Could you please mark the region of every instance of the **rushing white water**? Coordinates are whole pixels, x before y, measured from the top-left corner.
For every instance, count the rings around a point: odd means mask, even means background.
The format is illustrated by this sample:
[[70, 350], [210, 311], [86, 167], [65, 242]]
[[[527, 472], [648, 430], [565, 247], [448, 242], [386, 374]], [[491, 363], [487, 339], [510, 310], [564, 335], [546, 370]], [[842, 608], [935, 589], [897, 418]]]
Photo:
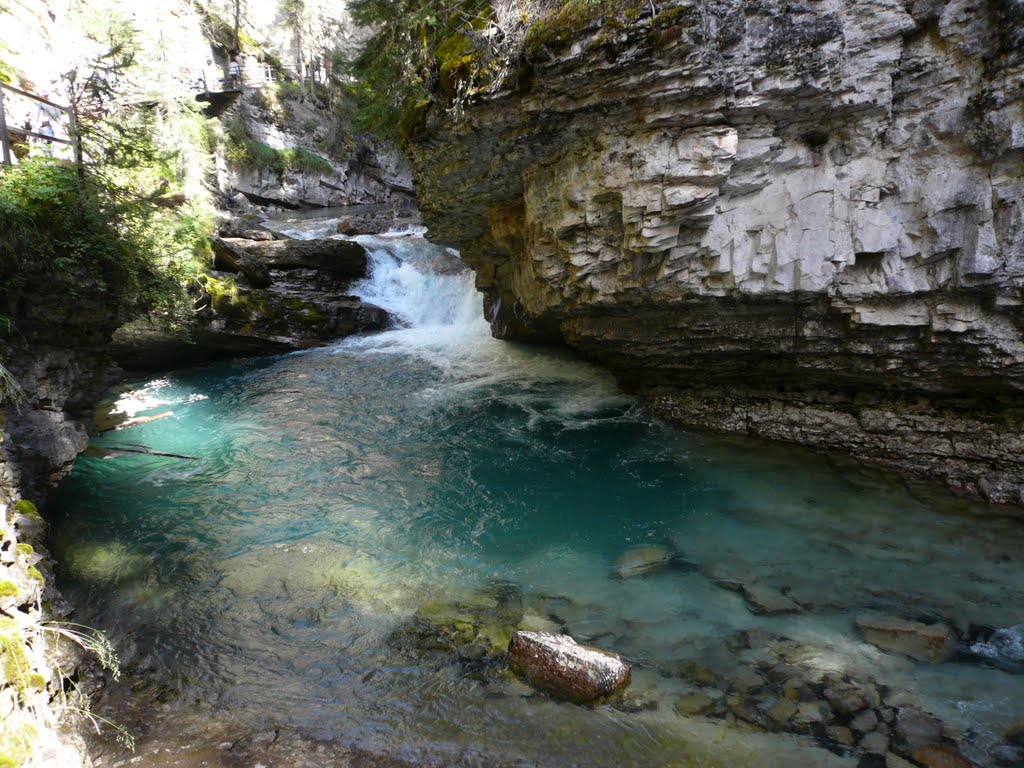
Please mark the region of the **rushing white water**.
[[490, 337], [489, 328], [482, 315], [480, 295], [475, 290], [473, 273], [460, 261], [456, 252], [436, 246], [431, 247], [418, 238], [395, 239], [375, 236], [362, 236], [355, 239], [366, 247], [370, 262], [370, 276], [353, 286], [352, 293], [367, 302], [384, 308], [406, 328], [422, 331], [424, 336], [433, 336], [436, 343], [466, 343], [469, 339]]

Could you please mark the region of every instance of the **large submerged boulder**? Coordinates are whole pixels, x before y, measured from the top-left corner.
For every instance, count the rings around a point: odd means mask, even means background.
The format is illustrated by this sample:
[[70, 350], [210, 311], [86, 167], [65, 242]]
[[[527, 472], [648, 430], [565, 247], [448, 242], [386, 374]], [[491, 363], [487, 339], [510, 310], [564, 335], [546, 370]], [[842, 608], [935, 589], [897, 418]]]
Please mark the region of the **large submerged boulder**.
[[879, 618], [861, 618], [855, 623], [866, 641], [884, 650], [901, 654], [929, 663], [940, 663], [950, 660], [956, 653], [958, 644], [956, 634], [949, 626], [940, 623], [928, 624], [895, 617], [883, 617]]
[[649, 574], [662, 569], [670, 565], [675, 557], [674, 552], [667, 547], [658, 545], [635, 546], [627, 550], [616, 560], [613, 570], [614, 575], [620, 579], [625, 579]]
[[631, 678], [631, 665], [614, 653], [593, 647], [580, 645], [571, 636], [544, 632], [516, 631], [508, 644], [508, 661], [513, 668], [535, 686], [557, 697], [578, 703], [589, 703], [620, 693], [629, 685]]

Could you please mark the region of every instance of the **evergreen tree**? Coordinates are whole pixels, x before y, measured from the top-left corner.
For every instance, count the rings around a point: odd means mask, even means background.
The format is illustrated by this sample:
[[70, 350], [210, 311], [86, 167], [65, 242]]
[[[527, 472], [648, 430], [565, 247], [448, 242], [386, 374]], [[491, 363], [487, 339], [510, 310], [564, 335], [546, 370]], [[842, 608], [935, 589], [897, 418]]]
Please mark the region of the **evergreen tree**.
[[489, 4], [484, 0], [353, 0], [349, 8], [356, 23], [374, 30], [374, 35], [352, 64], [352, 70], [358, 79], [357, 92], [359, 107], [357, 118], [362, 127], [377, 133], [389, 134], [396, 131], [403, 112], [426, 98], [437, 82], [437, 69], [434, 52], [443, 41], [468, 29], [486, 14]]

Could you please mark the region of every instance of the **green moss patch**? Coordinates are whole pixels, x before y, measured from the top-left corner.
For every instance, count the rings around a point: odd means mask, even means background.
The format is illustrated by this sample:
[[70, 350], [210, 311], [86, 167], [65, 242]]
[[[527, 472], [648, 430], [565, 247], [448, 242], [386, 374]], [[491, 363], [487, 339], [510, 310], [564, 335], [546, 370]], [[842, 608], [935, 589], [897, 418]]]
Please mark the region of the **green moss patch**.
[[40, 518], [41, 516], [36, 506], [30, 501], [22, 499], [15, 503], [14, 507], [15, 511], [23, 515], [34, 518]]
[[560, 7], [544, 15], [531, 26], [524, 39], [523, 56], [528, 59], [544, 58], [545, 51], [559, 53], [568, 48], [573, 41], [582, 37], [585, 31], [599, 26], [606, 31], [620, 29], [635, 22], [640, 18], [644, 3], [640, 0], [569, 0]]
[[253, 137], [246, 122], [241, 119], [233, 119], [226, 124], [226, 156], [230, 165], [256, 170], [268, 170], [280, 176], [292, 171], [311, 173], [328, 174], [333, 173], [333, 167], [330, 162], [316, 153], [300, 147], [276, 149]]

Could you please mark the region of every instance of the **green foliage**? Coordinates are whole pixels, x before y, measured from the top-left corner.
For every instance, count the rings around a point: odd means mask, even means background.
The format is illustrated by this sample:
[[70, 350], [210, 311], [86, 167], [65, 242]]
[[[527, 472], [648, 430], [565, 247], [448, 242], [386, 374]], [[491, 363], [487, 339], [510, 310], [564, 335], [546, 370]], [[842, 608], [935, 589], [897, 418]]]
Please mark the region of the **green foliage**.
[[74, 167], [48, 158], [33, 158], [0, 173], [0, 312], [16, 320], [32, 313], [33, 295], [45, 286], [47, 295], [73, 302], [83, 287], [109, 304], [119, 318], [127, 318], [142, 306], [150, 305], [169, 288], [153, 268], [152, 261], [140, 252], [149, 217], [139, 201], [113, 198], [100, 189], [93, 178], [80, 179]]
[[4, 661], [2, 666], [3, 678], [3, 683], [11, 685], [21, 692], [26, 689], [31, 668], [25, 650], [24, 639], [18, 631], [11, 631], [0, 634], [0, 651], [2, 651]]
[[41, 516], [36, 506], [29, 500], [22, 499], [15, 503], [14, 507], [15, 511], [28, 517], [36, 518], [40, 518]]
[[6, 60], [4, 54], [12, 52], [9, 46], [0, 40], [0, 82], [11, 83], [14, 81], [16, 73], [12, 65]]
[[13, 582], [9, 580], [2, 580], [0, 583], [0, 597], [17, 597], [19, 593], [17, 585]]
[[298, 82], [287, 80], [283, 80], [275, 83], [275, 88], [277, 96], [282, 100], [300, 101], [303, 97], [302, 91], [302, 87]]
[[[173, 325], [182, 323], [194, 309], [188, 288], [202, 270], [214, 214], [205, 194], [185, 195], [187, 178], [203, 176], [198, 156], [208, 153], [209, 129], [196, 105], [168, 101], [161, 104], [117, 107], [120, 97], [114, 89], [136, 69], [136, 49], [131, 19], [88, 16], [81, 21], [85, 32], [109, 48], [87, 66], [79, 67], [68, 75], [85, 160], [81, 169], [51, 158], [28, 158], [16, 167], [0, 170], [0, 315], [13, 321], [7, 332], [45, 331], [48, 323], [74, 322], [74, 308], [88, 298], [90, 307], [105, 307], [110, 324], [125, 322], [144, 312], [160, 313]], [[48, 316], [37, 304], [40, 295], [58, 310]]]
[[410, 104], [418, 104], [429, 98], [439, 79], [439, 69], [447, 65], [447, 74], [474, 63], [474, 45], [467, 34], [479, 28], [490, 12], [489, 3], [484, 0], [354, 0], [350, 6], [354, 20], [359, 24], [378, 31], [351, 65], [351, 70], [358, 79], [351, 92], [356, 104], [356, 126], [377, 135], [392, 136], [398, 134], [403, 112], [408, 112]]
[[250, 34], [240, 27], [238, 34], [238, 50], [235, 49], [235, 40], [234, 25], [205, 4], [196, 1], [195, 7], [204, 24], [206, 37], [217, 47], [226, 53], [256, 53], [261, 51], [261, 46], [252, 38]]
[[[5, 402], [9, 402], [17, 407], [25, 400], [25, 393], [11, 372], [0, 362], [0, 403]], [[12, 330], [12, 324], [9, 318], [4, 317], [4, 323], [0, 323], [0, 332], [9, 334]]]
[[226, 154], [229, 163], [239, 167], [272, 171], [280, 176], [292, 171], [326, 174], [332, 173], [333, 168], [330, 162], [317, 154], [303, 148], [287, 148], [278, 150], [250, 136], [248, 122], [237, 114], [226, 122]]
[[621, 28], [637, 19], [648, 0], [565, 0], [561, 5], [542, 16], [531, 25], [524, 39], [522, 55], [529, 60], [542, 57], [545, 49], [558, 53], [569, 46], [582, 30], [592, 25], [608, 30]]

